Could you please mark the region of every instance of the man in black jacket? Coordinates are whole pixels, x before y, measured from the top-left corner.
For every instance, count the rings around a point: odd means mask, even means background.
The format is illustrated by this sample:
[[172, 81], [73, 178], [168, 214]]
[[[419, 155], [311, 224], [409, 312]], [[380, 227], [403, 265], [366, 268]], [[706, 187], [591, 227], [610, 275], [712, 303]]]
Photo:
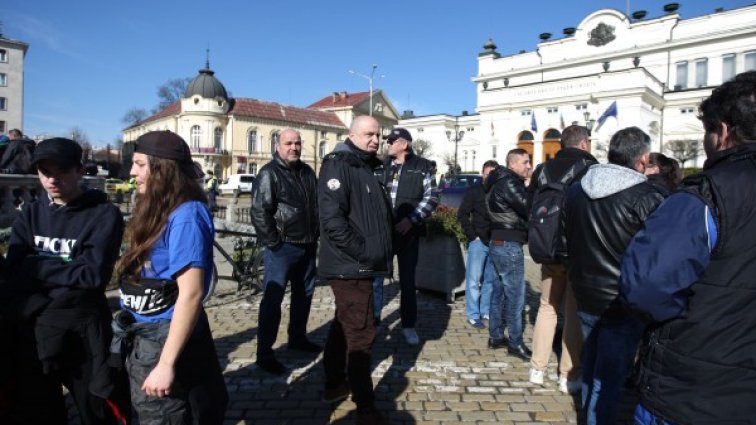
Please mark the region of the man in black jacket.
[[[439, 201], [435, 178], [436, 167], [434, 163], [415, 154], [411, 147], [412, 137], [405, 128], [397, 128], [385, 137], [388, 147], [388, 156], [384, 163], [383, 182], [389, 192], [393, 208], [394, 235], [393, 242], [393, 249], [397, 256], [399, 271], [401, 299], [400, 304], [400, 314], [403, 334], [408, 345], [418, 345], [419, 338], [415, 330], [417, 311], [415, 276], [418, 258], [419, 242], [418, 237], [425, 234], [425, 221], [435, 209]], [[376, 279], [375, 286], [376, 307], [380, 307], [382, 303], [382, 287], [383, 279]], [[375, 315], [380, 318], [379, 310]]]
[[[499, 166], [489, 176], [485, 183], [491, 224], [491, 240], [489, 244], [489, 255], [498, 278], [494, 280], [490, 309], [489, 334], [488, 348], [498, 348], [507, 345], [508, 353], [528, 362], [531, 353], [523, 341], [523, 332], [522, 315], [525, 297], [524, 262], [523, 244], [527, 241], [527, 198], [524, 180], [528, 175], [531, 168], [529, 154], [524, 149], [511, 149], [506, 156], [507, 167]], [[505, 340], [503, 314], [506, 310], [506, 324], [509, 340]]]
[[319, 232], [318, 223], [317, 186], [315, 174], [311, 167], [300, 160], [302, 147], [301, 135], [293, 129], [285, 129], [280, 135], [272, 161], [261, 168], [253, 184], [251, 216], [258, 238], [266, 247], [263, 257], [264, 269], [264, 290], [258, 318], [257, 353], [256, 364], [264, 370], [277, 375], [285, 373], [287, 369], [274, 356], [273, 349], [281, 319], [281, 307], [287, 283], [291, 281], [291, 298], [290, 319], [288, 330], [288, 349], [316, 353], [322, 349], [306, 338], [306, 327], [314, 291], [316, 247]]
[[9, 423], [67, 423], [61, 388], [61, 382], [71, 392], [83, 424], [98, 424], [113, 420], [105, 401], [113, 395], [114, 386], [107, 360], [111, 335], [111, 315], [104, 292], [119, 253], [124, 224], [120, 212], [100, 190], [82, 188], [79, 183], [85, 172], [81, 163], [82, 149], [75, 141], [55, 138], [42, 141], [35, 150], [33, 159], [38, 169], [39, 180], [47, 194], [27, 204], [13, 225], [7, 256], [8, 284], [15, 298], [13, 304], [20, 321], [16, 328], [17, 338], [12, 342], [3, 342], [14, 347], [16, 359], [12, 366], [17, 377], [16, 402]]
[[[544, 377], [551, 352], [557, 324], [557, 316], [564, 299], [564, 325], [562, 335], [562, 349], [559, 364], [559, 390], [564, 393], [575, 393], [580, 391], [581, 374], [580, 355], [582, 344], [579, 321], [577, 317], [575, 299], [567, 278], [567, 271], [565, 266], [566, 258], [560, 258], [561, 263], [541, 265], [541, 291], [540, 304], [533, 332], [533, 352], [529, 374], [530, 383], [544, 384]], [[535, 194], [548, 183], [561, 181], [568, 172], [574, 176], [568, 184], [577, 184], [590, 165], [598, 163], [590, 153], [590, 136], [586, 127], [576, 125], [572, 125], [564, 129], [561, 139], [562, 148], [555, 157], [538, 166], [533, 173], [528, 190], [528, 210], [532, 211], [532, 201]], [[563, 257], [566, 253], [557, 253]]]
[[495, 276], [492, 263], [489, 258], [490, 221], [483, 184], [492, 170], [499, 166], [495, 160], [490, 160], [483, 163], [481, 183], [468, 188], [465, 193], [458, 211], [457, 217], [469, 242], [466, 271], [466, 287], [465, 291], [466, 311], [466, 317], [469, 324], [478, 329], [484, 328], [483, 319], [489, 319], [491, 293]]
[[707, 158], [702, 173], [687, 178], [678, 192], [672, 194], [647, 220], [643, 230], [634, 237], [622, 260], [620, 288], [623, 299], [653, 322], [648, 345], [641, 349], [639, 384], [641, 396], [634, 417], [637, 424], [753, 424], [756, 417], [754, 390], [756, 386], [756, 262], [756, 212], [754, 208], [756, 171], [756, 71], [748, 71], [721, 85], [698, 107], [705, 131], [704, 146]]
[[352, 401], [356, 404], [358, 424], [387, 424], [380, 412], [375, 409], [373, 385], [371, 377], [371, 350], [375, 334], [373, 319], [373, 278], [388, 276], [392, 256], [391, 241], [391, 207], [385, 189], [375, 177], [374, 170], [382, 165], [376, 157], [380, 137], [379, 123], [370, 116], [359, 116], [352, 122], [348, 140], [323, 159], [318, 187], [319, 215], [322, 238], [320, 247], [318, 273], [328, 280], [334, 294], [336, 305], [335, 317], [330, 328], [324, 352], [325, 383], [324, 402], [335, 402], [352, 395]]
[[648, 161], [650, 146], [650, 137], [636, 126], [617, 131], [610, 141], [608, 156], [609, 164], [598, 164], [591, 166], [580, 182], [567, 188], [563, 213], [568, 254], [568, 277], [574, 291], [584, 340], [583, 351], [583, 407], [589, 425], [615, 423], [618, 404], [626, 377], [630, 370], [643, 329], [642, 323], [627, 313], [620, 305], [617, 298], [620, 260], [631, 239], [640, 229], [648, 216], [663, 201], [663, 194], [653, 185], [648, 182], [643, 172]]

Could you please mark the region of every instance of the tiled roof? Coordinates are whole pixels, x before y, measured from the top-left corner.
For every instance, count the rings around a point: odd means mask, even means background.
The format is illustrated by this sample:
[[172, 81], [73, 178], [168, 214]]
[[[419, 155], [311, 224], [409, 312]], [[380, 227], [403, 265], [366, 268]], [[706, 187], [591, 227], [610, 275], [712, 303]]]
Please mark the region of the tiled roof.
[[364, 92], [346, 93], [340, 92], [342, 93], [335, 93], [320, 100], [308, 106], [308, 108], [322, 108], [339, 107], [352, 106], [368, 98], [369, 98], [369, 92]]
[[180, 100], [171, 104], [162, 110], [155, 114], [149, 117], [130, 127], [129, 128], [144, 124], [153, 121], [167, 117], [177, 115], [181, 112], [181, 102]]
[[271, 102], [266, 102], [249, 98], [235, 98], [232, 108], [229, 112], [230, 115], [243, 116], [288, 122], [302, 124], [318, 126], [326, 126], [342, 128], [346, 128], [345, 124], [333, 113], [311, 109], [289, 106]]

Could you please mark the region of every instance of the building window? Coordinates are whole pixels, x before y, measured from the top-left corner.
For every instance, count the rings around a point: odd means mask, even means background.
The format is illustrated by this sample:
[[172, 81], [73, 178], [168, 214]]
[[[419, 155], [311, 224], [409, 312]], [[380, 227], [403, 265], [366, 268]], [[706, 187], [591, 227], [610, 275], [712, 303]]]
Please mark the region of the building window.
[[277, 131], [271, 135], [270, 150], [272, 156], [276, 151], [276, 146], [278, 142], [280, 137], [280, 133]]
[[558, 107], [554, 106], [547, 108], [547, 112], [550, 114], [554, 114], [558, 112]]
[[214, 131], [214, 147], [216, 151], [216, 153], [218, 153], [222, 150], [223, 142], [223, 131], [220, 127], [216, 127]]
[[6, 63], [7, 61], [8, 63], [8, 57], [7, 50], [3, 49], [0, 49], [0, 62]]
[[749, 51], [751, 52], [746, 52], [744, 55], [744, 71], [747, 71], [756, 70], [756, 51]]
[[326, 139], [327, 137], [327, 131], [321, 131], [320, 133], [320, 137], [323, 139]]
[[467, 127], [466, 131], [468, 132], [472, 132], [476, 129], [473, 127]]
[[676, 82], [674, 88], [676, 90], [681, 90], [687, 88], [688, 71], [688, 62], [680, 62], [676, 64]]
[[326, 154], [327, 148], [327, 143], [324, 141], [323, 141], [319, 144], [318, 155], [319, 153], [319, 158], [323, 158]]
[[497, 158], [497, 146], [492, 146], [492, 158], [495, 159]]
[[730, 81], [736, 74], [736, 58], [735, 54], [727, 54], [722, 57], [722, 82]]
[[251, 153], [255, 153], [258, 151], [257, 138], [257, 131], [255, 130], [250, 130], [248, 134], [248, 151], [251, 155]]
[[6, 122], [4, 121], [0, 121], [0, 133], [5, 133], [6, 131]]
[[694, 114], [695, 112], [695, 108], [691, 107], [683, 107], [685, 108], [680, 108], [681, 115], [682, 114]]
[[341, 132], [337, 133], [336, 140], [343, 140], [343, 133], [339, 133]]
[[583, 111], [587, 110], [587, 103], [583, 103], [581, 104], [577, 104], [575, 105], [575, 109], [578, 111]]
[[529, 110], [522, 110], [521, 112], [521, 116], [530, 116], [532, 113], [532, 111], [528, 109]]
[[256, 163], [252, 163], [248, 164], [248, 173], [256, 175], [257, 173], [257, 169], [258, 167]]
[[424, 128], [420, 127], [417, 129], [418, 134], [419, 133], [420, 133], [424, 132]]
[[4, 97], [0, 97], [0, 110], [6, 110], [7, 108], [6, 102], [6, 98]]
[[7, 77], [5, 73], [0, 73], [0, 86], [7, 86]]
[[700, 59], [695, 62], [696, 74], [696, 87], [706, 87], [708, 84], [708, 59]]
[[200, 126], [196, 125], [191, 127], [191, 145], [192, 149], [199, 149], [202, 132]]

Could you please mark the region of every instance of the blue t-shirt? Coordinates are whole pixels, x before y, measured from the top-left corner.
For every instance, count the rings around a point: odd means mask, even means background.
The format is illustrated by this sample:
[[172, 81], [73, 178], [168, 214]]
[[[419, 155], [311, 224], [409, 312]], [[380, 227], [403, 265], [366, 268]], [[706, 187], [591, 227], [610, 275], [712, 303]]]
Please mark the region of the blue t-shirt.
[[[190, 201], [182, 204], [175, 209], [168, 218], [164, 232], [157, 241], [150, 254], [150, 261], [143, 267], [142, 277], [148, 278], [175, 279], [177, 273], [188, 268], [193, 267], [205, 269], [203, 294], [207, 293], [212, 276], [213, 264], [213, 252], [214, 228], [212, 218], [205, 204], [198, 201]], [[155, 322], [172, 319], [174, 305], [167, 310], [160, 314], [149, 316], [133, 314], [137, 322]]]

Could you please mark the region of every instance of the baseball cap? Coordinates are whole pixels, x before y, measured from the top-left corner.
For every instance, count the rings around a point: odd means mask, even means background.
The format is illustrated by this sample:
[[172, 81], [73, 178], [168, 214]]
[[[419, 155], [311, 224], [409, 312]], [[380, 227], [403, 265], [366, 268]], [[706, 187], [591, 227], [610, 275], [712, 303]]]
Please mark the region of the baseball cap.
[[387, 135], [382, 138], [388, 141], [393, 141], [401, 138], [409, 142], [413, 141], [410, 132], [403, 128], [395, 128]]
[[154, 131], [148, 132], [139, 137], [135, 142], [134, 152], [148, 155], [159, 158], [174, 160], [178, 162], [185, 173], [192, 177], [199, 178], [204, 175], [200, 168], [197, 168], [192, 160], [190, 150], [186, 142], [178, 135], [170, 131], [166, 130], [164, 131]]
[[44, 160], [49, 160], [53, 162], [64, 169], [69, 169], [81, 166], [82, 152], [81, 146], [76, 142], [72, 140], [64, 138], [50, 138], [42, 141], [36, 145], [33, 155], [33, 164], [35, 165]]

